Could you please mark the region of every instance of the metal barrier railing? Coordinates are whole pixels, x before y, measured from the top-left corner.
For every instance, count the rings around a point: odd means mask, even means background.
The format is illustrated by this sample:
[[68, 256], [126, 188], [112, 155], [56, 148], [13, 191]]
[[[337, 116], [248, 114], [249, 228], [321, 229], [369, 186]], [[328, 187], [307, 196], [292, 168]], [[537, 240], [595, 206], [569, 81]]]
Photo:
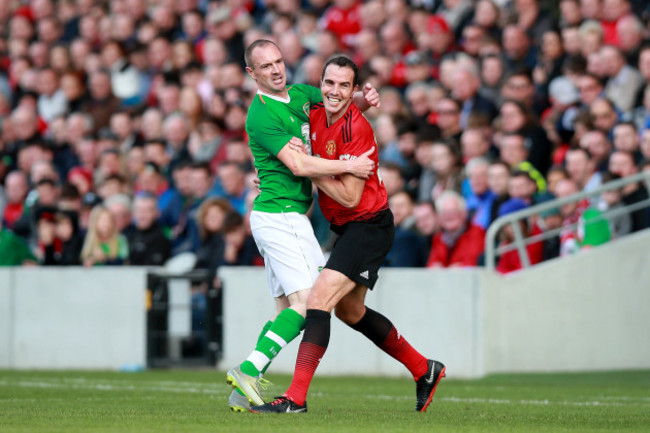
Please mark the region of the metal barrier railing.
[[[574, 229], [577, 223], [546, 231], [540, 234], [524, 238], [519, 222], [530, 217], [552, 209], [559, 208], [564, 205], [578, 202], [582, 200], [597, 197], [604, 192], [615, 189], [619, 189], [633, 183], [644, 182], [646, 188], [650, 193], [650, 171], [645, 171], [634, 175], [608, 182], [589, 192], [581, 192], [570, 196], [541, 203], [496, 219], [488, 228], [485, 239], [485, 268], [491, 271], [495, 270], [497, 256], [516, 249], [523, 267], [531, 267], [526, 247], [527, 245], [552, 238], [568, 228]], [[610, 219], [622, 215], [631, 213], [644, 208], [650, 207], [650, 198], [615, 209], [604, 211], [600, 217], [593, 220], [593, 222], [604, 219]], [[501, 229], [510, 224], [512, 226], [514, 237], [513, 242], [502, 246], [497, 246], [496, 240]]]

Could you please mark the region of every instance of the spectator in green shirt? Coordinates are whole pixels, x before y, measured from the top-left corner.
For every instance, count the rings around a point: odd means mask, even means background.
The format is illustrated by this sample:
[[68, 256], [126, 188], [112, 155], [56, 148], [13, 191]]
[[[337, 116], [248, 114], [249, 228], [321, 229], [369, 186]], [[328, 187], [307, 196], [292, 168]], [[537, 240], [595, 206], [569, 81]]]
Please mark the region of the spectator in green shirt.
[[2, 221], [0, 218], [0, 266], [19, 266], [25, 264], [36, 264], [36, 258], [30, 250], [27, 243], [23, 239], [16, 235], [10, 230], [2, 226]]

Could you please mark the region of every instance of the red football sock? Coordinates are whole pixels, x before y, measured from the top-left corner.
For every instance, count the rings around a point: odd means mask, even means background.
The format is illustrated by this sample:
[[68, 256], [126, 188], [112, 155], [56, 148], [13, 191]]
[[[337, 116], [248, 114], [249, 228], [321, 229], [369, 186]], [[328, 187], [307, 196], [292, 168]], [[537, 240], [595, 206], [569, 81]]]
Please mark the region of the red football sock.
[[408, 343], [393, 326], [391, 329], [389, 334], [383, 342], [378, 345], [381, 349], [394, 358], [404, 364], [414, 377], [416, 381], [423, 375], [426, 373], [428, 368], [427, 359], [423, 356]]
[[300, 405], [304, 405], [309, 387], [318, 366], [328, 346], [330, 334], [330, 315], [327, 311], [312, 309], [308, 309], [306, 313], [305, 328], [304, 334], [299, 349], [294, 374], [291, 385], [284, 395]]
[[360, 332], [385, 352], [406, 366], [417, 381], [421, 376], [425, 374], [428, 368], [427, 359], [414, 349], [399, 333], [390, 321], [380, 313], [366, 307], [366, 312], [359, 322], [350, 326], [357, 331]]
[[317, 368], [327, 348], [315, 344], [302, 342], [300, 345], [293, 378], [291, 385], [284, 395], [300, 405], [304, 405], [310, 384]]

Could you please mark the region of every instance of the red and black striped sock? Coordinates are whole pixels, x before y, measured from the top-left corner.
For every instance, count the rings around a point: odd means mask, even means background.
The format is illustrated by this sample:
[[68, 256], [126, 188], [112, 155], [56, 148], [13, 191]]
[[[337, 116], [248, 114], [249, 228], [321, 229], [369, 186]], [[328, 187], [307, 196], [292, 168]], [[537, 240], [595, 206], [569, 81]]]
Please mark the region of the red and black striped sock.
[[303, 338], [299, 347], [293, 379], [291, 385], [284, 395], [292, 400], [297, 404], [304, 405], [309, 387], [318, 366], [329, 344], [331, 315], [327, 312], [323, 310], [309, 309], [306, 314], [305, 329]]
[[366, 312], [360, 321], [350, 326], [368, 338], [382, 350], [403, 364], [411, 373], [416, 381], [426, 373], [428, 366], [427, 359], [411, 346], [400, 334], [393, 325], [388, 318], [366, 306]]

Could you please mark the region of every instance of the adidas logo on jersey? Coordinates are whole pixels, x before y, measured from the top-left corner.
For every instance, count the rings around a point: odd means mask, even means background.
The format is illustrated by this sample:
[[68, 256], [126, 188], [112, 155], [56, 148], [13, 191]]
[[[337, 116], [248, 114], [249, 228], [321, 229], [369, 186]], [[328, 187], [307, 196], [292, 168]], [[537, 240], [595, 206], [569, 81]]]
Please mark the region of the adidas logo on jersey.
[[362, 278], [369, 279], [369, 271], [367, 270], [362, 272], [361, 271], [360, 275]]

